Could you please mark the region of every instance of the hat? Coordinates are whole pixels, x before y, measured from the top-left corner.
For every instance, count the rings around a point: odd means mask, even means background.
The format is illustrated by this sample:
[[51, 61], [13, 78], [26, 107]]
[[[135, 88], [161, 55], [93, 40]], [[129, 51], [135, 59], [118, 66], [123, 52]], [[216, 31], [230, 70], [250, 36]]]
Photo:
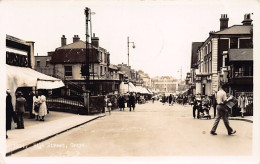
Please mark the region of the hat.
[[11, 94], [11, 92], [9, 88], [8, 90], [7, 88], [6, 93]]
[[19, 91], [18, 90], [17, 95], [21, 95], [19, 96], [23, 95], [21, 91]]

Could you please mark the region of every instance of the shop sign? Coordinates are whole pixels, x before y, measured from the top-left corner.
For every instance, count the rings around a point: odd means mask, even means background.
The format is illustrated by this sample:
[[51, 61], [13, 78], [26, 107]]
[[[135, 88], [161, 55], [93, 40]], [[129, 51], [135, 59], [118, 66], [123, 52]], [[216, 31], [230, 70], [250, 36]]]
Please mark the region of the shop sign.
[[28, 57], [24, 55], [19, 54], [11, 52], [6, 52], [6, 64], [12, 65], [14, 66], [18, 66], [27, 67], [28, 65]]

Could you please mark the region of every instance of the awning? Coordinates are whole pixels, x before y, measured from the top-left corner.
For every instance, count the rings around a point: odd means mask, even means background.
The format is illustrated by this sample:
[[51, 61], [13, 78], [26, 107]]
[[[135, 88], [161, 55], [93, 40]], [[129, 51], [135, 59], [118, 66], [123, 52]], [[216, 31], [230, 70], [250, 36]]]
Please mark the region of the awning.
[[7, 78], [6, 80], [7, 88], [12, 88], [12, 86], [23, 87], [37, 87], [37, 89], [50, 89], [59, 88], [64, 86], [64, 84], [61, 80], [44, 74], [36, 71], [30, 68], [26, 67], [21, 67], [6, 65], [6, 72]]
[[129, 88], [129, 92], [137, 92], [137, 90], [135, 86], [134, 86], [130, 81], [128, 85], [128, 83], [121, 82], [119, 87], [120, 93], [127, 93], [128, 92], [128, 88]]
[[250, 49], [230, 49], [229, 52], [229, 61], [253, 61], [253, 50], [252, 48]]

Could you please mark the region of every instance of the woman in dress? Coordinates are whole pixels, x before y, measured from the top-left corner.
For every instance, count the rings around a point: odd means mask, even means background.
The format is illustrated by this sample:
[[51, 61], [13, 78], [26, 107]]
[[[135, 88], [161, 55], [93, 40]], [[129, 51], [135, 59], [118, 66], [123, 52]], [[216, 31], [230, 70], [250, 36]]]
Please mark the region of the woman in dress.
[[39, 120], [39, 110], [40, 102], [38, 94], [36, 93], [33, 97], [33, 101], [32, 112], [35, 116], [36, 120]]
[[248, 104], [248, 100], [247, 97], [246, 97], [244, 92], [242, 92], [238, 99], [238, 107], [241, 108], [241, 117], [243, 118], [244, 117], [244, 113], [246, 113], [246, 108]]
[[39, 109], [39, 113], [40, 121], [44, 121], [44, 116], [47, 115], [47, 111], [46, 98], [44, 95], [41, 95], [39, 98], [40, 105]]

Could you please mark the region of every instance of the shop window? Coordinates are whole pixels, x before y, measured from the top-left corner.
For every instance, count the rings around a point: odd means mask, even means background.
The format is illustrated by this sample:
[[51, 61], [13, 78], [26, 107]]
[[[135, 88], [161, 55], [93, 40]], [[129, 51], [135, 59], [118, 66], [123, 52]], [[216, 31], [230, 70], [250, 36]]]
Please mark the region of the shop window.
[[65, 76], [72, 76], [72, 66], [64, 66], [65, 72]]

